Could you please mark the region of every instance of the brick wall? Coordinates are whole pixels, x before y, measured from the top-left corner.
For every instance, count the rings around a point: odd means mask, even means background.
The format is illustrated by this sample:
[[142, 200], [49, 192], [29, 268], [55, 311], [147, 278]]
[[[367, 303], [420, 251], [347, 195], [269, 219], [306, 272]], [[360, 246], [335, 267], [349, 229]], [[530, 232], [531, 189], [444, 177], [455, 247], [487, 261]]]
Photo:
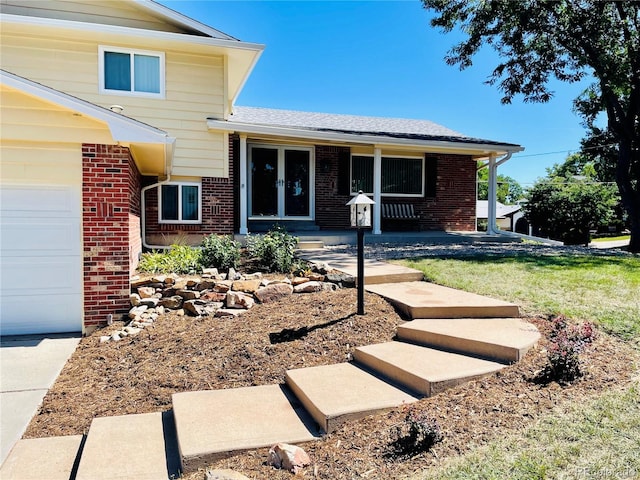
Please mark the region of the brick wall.
[[136, 186], [137, 171], [132, 168], [133, 163], [128, 148], [124, 147], [107, 145], [84, 144], [82, 148], [83, 166], [83, 258], [84, 280], [84, 327], [89, 330], [107, 321], [107, 315], [112, 314], [115, 320], [129, 310], [130, 253], [130, 215], [135, 216], [133, 211], [136, 201], [130, 193]]
[[[417, 227], [421, 230], [448, 230], [475, 231], [475, 222], [476, 162], [467, 156], [451, 155], [428, 155], [437, 158], [437, 180], [435, 197], [408, 198], [404, 197], [383, 197], [384, 203], [410, 203], [414, 205], [414, 211], [422, 217], [417, 226], [414, 221], [403, 225], [398, 222], [383, 223], [382, 230], [407, 229]], [[348, 210], [345, 205], [350, 199], [350, 195], [340, 195], [340, 175], [344, 175], [348, 170], [339, 168], [340, 157], [348, 147], [326, 146], [316, 146], [316, 223], [323, 229], [349, 229], [349, 219]]]

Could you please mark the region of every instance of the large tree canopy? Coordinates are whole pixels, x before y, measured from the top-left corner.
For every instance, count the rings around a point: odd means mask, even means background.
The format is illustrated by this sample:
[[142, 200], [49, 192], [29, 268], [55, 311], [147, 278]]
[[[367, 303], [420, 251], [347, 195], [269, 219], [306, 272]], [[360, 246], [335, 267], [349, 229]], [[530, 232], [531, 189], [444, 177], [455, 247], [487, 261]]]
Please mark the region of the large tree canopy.
[[[547, 102], [552, 96], [548, 81], [554, 78], [568, 82], [575, 82], [589, 75], [596, 81], [575, 101], [576, 110], [583, 116], [590, 131], [588, 140], [604, 150], [602, 159], [609, 158], [624, 207], [629, 216], [631, 227], [630, 251], [640, 252], [640, 1], [562, 0], [554, 1], [534, 0], [422, 0], [425, 7], [437, 13], [430, 23], [448, 33], [458, 26], [466, 35], [465, 39], [453, 47], [446, 59], [447, 63], [465, 68], [471, 66], [473, 56], [486, 44], [498, 51], [500, 60], [488, 79], [488, 84], [497, 84], [503, 95], [502, 103], [510, 103], [516, 95], [522, 95], [525, 102]], [[595, 128], [595, 119], [603, 111], [608, 123], [604, 131]], [[615, 157], [604, 155], [604, 151], [612, 142], [616, 148]]]

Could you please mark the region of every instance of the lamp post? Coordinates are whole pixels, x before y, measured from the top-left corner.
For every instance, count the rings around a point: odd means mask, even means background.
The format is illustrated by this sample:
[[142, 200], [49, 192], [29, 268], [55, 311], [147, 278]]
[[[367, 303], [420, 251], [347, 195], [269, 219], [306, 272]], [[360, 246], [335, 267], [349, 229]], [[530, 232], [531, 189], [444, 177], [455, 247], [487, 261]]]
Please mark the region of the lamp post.
[[352, 227], [357, 229], [357, 280], [358, 296], [357, 315], [364, 315], [364, 230], [371, 227], [371, 207], [375, 202], [359, 191], [358, 195], [349, 201], [346, 205], [350, 207], [350, 222]]

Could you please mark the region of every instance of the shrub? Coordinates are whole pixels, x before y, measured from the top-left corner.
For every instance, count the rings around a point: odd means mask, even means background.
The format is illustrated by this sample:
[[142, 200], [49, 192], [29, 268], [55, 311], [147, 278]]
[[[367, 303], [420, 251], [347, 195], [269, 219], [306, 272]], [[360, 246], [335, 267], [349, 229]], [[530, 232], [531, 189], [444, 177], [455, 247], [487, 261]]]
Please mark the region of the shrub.
[[397, 438], [393, 444], [393, 455], [414, 455], [428, 450], [434, 445], [442, 441], [443, 437], [440, 427], [436, 419], [430, 416], [426, 411], [422, 410], [417, 406], [411, 406], [408, 409], [403, 423], [396, 427], [396, 434]]
[[290, 273], [295, 264], [294, 252], [299, 239], [288, 234], [284, 228], [280, 226], [276, 226], [264, 235], [247, 235], [247, 247], [249, 255], [257, 260], [260, 266], [272, 272]]
[[141, 272], [154, 273], [176, 273], [183, 274], [194, 273], [200, 270], [201, 266], [201, 250], [185, 245], [172, 245], [169, 250], [163, 252], [155, 251], [142, 254], [138, 267]]
[[232, 268], [236, 268], [240, 260], [240, 244], [233, 240], [231, 236], [225, 236], [212, 234], [204, 238], [201, 244], [202, 250], [202, 258], [201, 262], [203, 267], [213, 267], [225, 270]]
[[596, 332], [593, 325], [588, 322], [583, 323], [579, 325], [570, 325], [564, 315], [558, 315], [550, 319], [552, 327], [549, 337], [550, 344], [547, 349], [547, 357], [549, 364], [545, 370], [544, 373], [548, 380], [555, 380], [559, 382], [570, 382], [581, 376], [579, 355], [596, 339]]

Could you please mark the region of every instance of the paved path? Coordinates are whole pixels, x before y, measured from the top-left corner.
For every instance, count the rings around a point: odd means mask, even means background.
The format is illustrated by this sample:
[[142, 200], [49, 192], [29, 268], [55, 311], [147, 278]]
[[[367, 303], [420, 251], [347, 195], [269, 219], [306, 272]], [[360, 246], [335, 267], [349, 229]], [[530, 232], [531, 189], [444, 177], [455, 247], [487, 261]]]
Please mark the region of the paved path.
[[0, 345], [0, 466], [4, 461], [14, 444], [20, 439], [33, 416], [37, 411], [45, 395], [54, 382], [67, 361], [79, 343], [80, 338], [56, 335], [48, 336], [25, 336], [3, 337]]

